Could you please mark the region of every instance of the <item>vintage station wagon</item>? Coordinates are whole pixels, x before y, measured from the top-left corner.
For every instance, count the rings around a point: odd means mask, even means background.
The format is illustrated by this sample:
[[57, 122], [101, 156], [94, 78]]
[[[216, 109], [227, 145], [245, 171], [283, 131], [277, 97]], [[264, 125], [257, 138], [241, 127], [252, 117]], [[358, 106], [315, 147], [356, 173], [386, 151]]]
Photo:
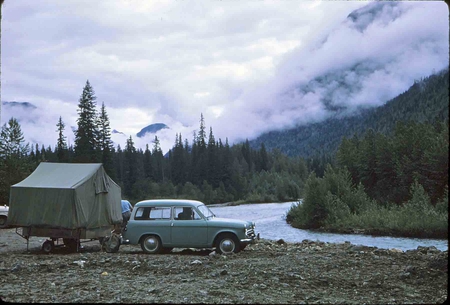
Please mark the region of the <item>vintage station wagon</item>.
[[216, 248], [217, 253], [236, 253], [244, 249], [248, 244], [253, 243], [257, 236], [255, 232], [255, 224], [249, 221], [221, 218], [216, 217], [204, 203], [192, 200], [175, 200], [166, 199], [162, 200], [147, 200], [139, 202], [134, 206], [131, 217], [123, 233], [123, 240], [130, 244], [140, 244], [143, 251], [152, 254], [169, 252], [174, 248]]

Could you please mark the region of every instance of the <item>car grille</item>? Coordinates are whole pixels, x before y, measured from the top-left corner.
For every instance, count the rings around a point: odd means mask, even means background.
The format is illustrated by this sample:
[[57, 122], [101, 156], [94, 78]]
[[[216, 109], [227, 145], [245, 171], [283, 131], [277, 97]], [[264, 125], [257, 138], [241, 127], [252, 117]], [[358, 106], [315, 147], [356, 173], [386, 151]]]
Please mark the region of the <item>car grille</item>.
[[252, 238], [252, 239], [256, 237], [255, 233], [253, 228], [249, 229], [246, 230], [246, 235], [251, 238]]

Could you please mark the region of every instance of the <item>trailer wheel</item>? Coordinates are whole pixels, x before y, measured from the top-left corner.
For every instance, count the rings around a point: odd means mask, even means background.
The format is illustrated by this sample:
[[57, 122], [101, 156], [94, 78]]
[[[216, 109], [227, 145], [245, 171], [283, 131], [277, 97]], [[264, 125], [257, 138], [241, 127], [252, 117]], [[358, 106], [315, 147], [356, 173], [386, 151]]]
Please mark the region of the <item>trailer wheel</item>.
[[0, 218], [0, 228], [6, 228], [7, 216], [1, 215]]
[[51, 240], [46, 240], [42, 245], [42, 251], [47, 254], [52, 252], [54, 248], [54, 242]]

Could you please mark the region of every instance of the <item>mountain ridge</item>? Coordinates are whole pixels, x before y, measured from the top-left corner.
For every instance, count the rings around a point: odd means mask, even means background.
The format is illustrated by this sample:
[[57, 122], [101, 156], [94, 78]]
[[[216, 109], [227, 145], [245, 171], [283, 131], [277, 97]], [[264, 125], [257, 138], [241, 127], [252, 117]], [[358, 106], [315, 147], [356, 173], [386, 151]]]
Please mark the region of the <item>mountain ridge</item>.
[[279, 131], [272, 131], [265, 133], [250, 141], [249, 145], [257, 150], [263, 142], [267, 150], [277, 149], [289, 156], [295, 156], [310, 157], [320, 155], [332, 155], [337, 149], [343, 137], [351, 137], [355, 135], [360, 135], [370, 128], [383, 133], [391, 133], [397, 121], [433, 122], [437, 120], [448, 120], [449, 110], [448, 100], [449, 96], [449, 67], [443, 70], [414, 83], [409, 89], [380, 106], [366, 109], [359, 109], [354, 115], [341, 117], [339, 112], [332, 117], [318, 123], [313, 123]]

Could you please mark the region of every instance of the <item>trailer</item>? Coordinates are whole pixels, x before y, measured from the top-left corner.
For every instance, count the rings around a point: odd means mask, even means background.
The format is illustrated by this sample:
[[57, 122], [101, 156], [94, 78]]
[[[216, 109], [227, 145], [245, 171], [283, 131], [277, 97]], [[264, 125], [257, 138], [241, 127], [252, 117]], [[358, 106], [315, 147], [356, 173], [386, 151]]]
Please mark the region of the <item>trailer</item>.
[[16, 228], [16, 233], [27, 240], [27, 251], [30, 237], [49, 237], [42, 245], [42, 252], [51, 253], [55, 247], [66, 247], [72, 251], [78, 251], [82, 242], [97, 240], [102, 244], [102, 248], [108, 252], [116, 252], [120, 246], [120, 241], [117, 237], [120, 233], [120, 226], [122, 222], [121, 205], [121, 189], [106, 173], [101, 163], [82, 164], [78, 163], [57, 163], [41, 162], [34, 172], [22, 181], [12, 186], [10, 190], [9, 211], [7, 226]]

